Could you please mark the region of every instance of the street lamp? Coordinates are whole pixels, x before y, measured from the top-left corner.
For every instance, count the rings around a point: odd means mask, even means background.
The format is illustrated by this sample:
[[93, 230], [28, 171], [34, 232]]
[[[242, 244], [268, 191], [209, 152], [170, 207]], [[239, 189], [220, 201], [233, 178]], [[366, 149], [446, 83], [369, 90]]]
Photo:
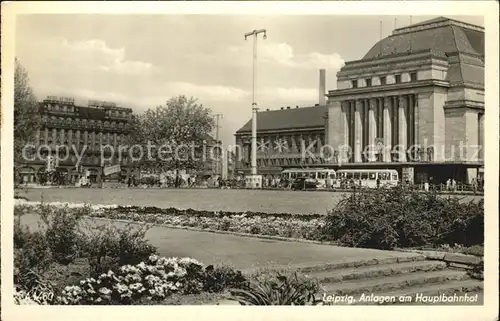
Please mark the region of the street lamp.
[[255, 97], [255, 90], [256, 74], [257, 70], [256, 66], [257, 54], [257, 42], [259, 34], [263, 34], [263, 39], [267, 39], [266, 30], [264, 29], [259, 29], [245, 34], [245, 41], [248, 37], [253, 36], [253, 64], [252, 97], [252, 125], [251, 154], [251, 176], [249, 181], [247, 181], [247, 187], [251, 187], [253, 188], [262, 186], [261, 181], [261, 176], [257, 175], [257, 163], [256, 159], [257, 153], [256, 154], [257, 144], [257, 113], [258, 109]]

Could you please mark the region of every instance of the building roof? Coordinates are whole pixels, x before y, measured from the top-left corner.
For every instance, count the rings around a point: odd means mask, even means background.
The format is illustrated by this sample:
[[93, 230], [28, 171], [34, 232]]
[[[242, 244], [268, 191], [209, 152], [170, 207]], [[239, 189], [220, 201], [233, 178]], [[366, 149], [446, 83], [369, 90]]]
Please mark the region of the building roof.
[[[257, 113], [257, 130], [259, 131], [308, 128], [320, 127], [325, 125], [324, 117], [327, 110], [326, 106], [314, 106], [312, 107], [304, 107], [279, 110], [261, 111]], [[251, 119], [242, 127], [235, 133], [251, 132]]]
[[374, 59], [386, 56], [411, 52], [430, 50], [446, 54], [456, 52], [482, 56], [484, 57], [484, 28], [443, 17], [440, 17], [394, 30], [393, 34], [376, 43], [368, 52], [363, 59]]
[[368, 51], [362, 60], [378, 59], [390, 56], [405, 54], [416, 52], [430, 51], [448, 56], [454, 56], [459, 55], [457, 63], [450, 63], [449, 75], [450, 81], [460, 81], [484, 84], [484, 57], [485, 53], [484, 32], [484, 28], [474, 25], [443, 17], [439, 17], [433, 19], [394, 30], [393, 34], [379, 41]]

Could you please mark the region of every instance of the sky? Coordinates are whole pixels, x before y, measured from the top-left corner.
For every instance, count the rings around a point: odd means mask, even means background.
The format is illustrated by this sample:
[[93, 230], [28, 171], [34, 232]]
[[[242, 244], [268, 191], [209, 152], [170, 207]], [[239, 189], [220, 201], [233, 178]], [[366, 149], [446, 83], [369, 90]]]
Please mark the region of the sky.
[[[179, 95], [192, 96], [215, 114], [222, 113], [219, 135], [225, 145], [234, 144], [234, 133], [251, 118], [252, 90], [252, 40], [245, 41], [244, 34], [255, 29], [267, 29], [267, 40], [259, 36], [257, 53], [256, 101], [261, 110], [292, 106], [312, 106], [318, 102], [319, 69], [326, 69], [326, 89], [331, 90], [336, 88], [336, 74], [346, 61], [361, 59], [378, 40], [391, 34], [395, 26], [400, 27], [431, 19], [435, 16], [348, 16], [204, 15], [156, 15], [39, 14], [18, 16], [16, 32], [16, 55], [28, 72], [31, 85], [39, 101], [50, 95], [74, 97], [78, 104], [86, 105], [89, 98], [115, 102], [118, 106], [129, 107], [138, 112], [164, 104], [169, 98]], [[484, 26], [483, 17], [465, 16], [449, 16], [455, 19]]]

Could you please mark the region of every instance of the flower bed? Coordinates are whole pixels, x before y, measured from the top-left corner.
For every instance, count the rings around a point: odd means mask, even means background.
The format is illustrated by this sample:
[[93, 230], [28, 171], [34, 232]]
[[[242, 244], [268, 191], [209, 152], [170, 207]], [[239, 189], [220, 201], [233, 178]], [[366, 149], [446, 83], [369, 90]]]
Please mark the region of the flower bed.
[[[92, 217], [123, 220], [181, 227], [191, 227], [212, 230], [235, 232], [262, 235], [312, 240], [320, 240], [320, 232], [323, 226], [323, 216], [318, 214], [310, 214], [300, 215], [284, 213], [280, 214], [274, 214], [254, 212], [227, 212], [199, 211], [191, 209], [183, 210], [172, 208], [163, 209], [154, 207], [120, 206], [92, 206], [80, 204], [73, 204], [67, 209], [83, 211], [85, 215]], [[39, 203], [19, 202], [16, 211], [28, 213], [36, 211]], [[65, 207], [65, 203], [50, 203], [50, 206]]]
[[74, 305], [81, 304], [128, 304], [144, 298], [148, 300], [160, 301], [174, 293], [180, 292], [188, 294], [201, 292], [203, 288], [203, 279], [204, 265], [195, 260], [188, 258], [160, 258], [153, 254], [146, 262], [142, 262], [134, 266], [130, 265], [122, 266], [116, 273], [110, 270], [96, 278], [90, 278], [80, 281], [80, 285], [67, 286], [58, 299], [58, 303]]
[[95, 212], [92, 216], [99, 217], [103, 217], [111, 219], [121, 219], [183, 227], [193, 227], [205, 229], [275, 236], [306, 239], [316, 239], [323, 224], [320, 215], [301, 215], [279, 214], [272, 215], [265, 213], [245, 212], [247, 213], [218, 212], [170, 209], [145, 208], [131, 207], [119, 207], [115, 208], [110, 208]]

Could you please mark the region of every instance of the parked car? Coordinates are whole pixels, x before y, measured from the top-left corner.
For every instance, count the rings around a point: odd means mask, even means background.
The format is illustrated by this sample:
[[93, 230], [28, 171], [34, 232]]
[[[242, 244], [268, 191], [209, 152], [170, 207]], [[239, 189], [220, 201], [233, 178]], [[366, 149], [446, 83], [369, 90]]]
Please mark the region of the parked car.
[[317, 189], [318, 183], [316, 180], [311, 179], [303, 177], [295, 179], [291, 186], [292, 190], [296, 190], [313, 189]]

